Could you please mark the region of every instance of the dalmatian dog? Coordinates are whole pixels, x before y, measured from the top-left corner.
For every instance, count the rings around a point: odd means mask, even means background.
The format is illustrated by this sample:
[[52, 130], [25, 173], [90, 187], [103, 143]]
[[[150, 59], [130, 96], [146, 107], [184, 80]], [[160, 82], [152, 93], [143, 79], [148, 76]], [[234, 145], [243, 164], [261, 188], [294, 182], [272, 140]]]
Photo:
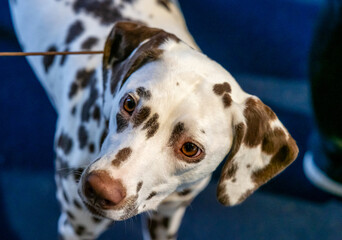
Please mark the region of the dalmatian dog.
[[225, 161], [217, 189], [217, 200], [228, 207], [241, 203], [259, 187], [283, 170], [296, 158], [298, 151], [296, 143], [271, 109], [254, 96], [243, 91], [231, 75], [217, 63], [202, 53], [187, 30], [181, 11], [176, 1], [166, 0], [10, 0], [12, 16], [18, 38], [24, 51], [57, 51], [104, 50], [104, 55], [81, 55], [28, 57], [29, 62], [48, 95], [58, 115], [55, 138], [57, 198], [62, 208], [58, 224], [60, 239], [95, 239], [112, 223], [146, 212], [143, 234], [145, 239], [176, 239], [178, 229], [187, 206], [207, 185], [213, 172], [221, 162]]

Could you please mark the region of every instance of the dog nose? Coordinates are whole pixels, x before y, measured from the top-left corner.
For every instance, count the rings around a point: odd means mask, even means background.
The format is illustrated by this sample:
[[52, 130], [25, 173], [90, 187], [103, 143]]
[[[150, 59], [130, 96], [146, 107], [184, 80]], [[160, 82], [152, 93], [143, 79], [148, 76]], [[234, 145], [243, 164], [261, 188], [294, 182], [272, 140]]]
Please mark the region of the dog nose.
[[109, 174], [103, 171], [96, 171], [90, 173], [86, 178], [84, 191], [85, 195], [91, 203], [99, 206], [104, 209], [110, 209], [114, 207], [120, 203], [125, 197], [125, 189], [122, 184], [120, 180], [116, 180], [110, 177]]

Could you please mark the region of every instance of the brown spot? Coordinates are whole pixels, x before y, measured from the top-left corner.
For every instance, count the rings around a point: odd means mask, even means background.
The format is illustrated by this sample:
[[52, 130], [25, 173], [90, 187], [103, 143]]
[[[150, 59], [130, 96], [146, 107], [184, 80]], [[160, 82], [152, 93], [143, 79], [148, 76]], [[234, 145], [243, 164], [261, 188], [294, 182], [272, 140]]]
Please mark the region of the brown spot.
[[225, 169], [225, 172], [220, 176], [226, 180], [228, 180], [234, 177], [235, 177], [236, 173], [238, 169], [238, 165], [236, 164], [229, 164], [231, 165], [227, 168], [229, 169]]
[[66, 211], [67, 217], [68, 215], [69, 220], [74, 220], [75, 218], [75, 217], [70, 211]]
[[57, 142], [57, 146], [63, 150], [66, 155], [69, 154], [72, 148], [73, 144], [72, 140], [67, 134], [61, 133], [60, 137], [59, 137]]
[[86, 228], [84, 226], [80, 225], [76, 227], [75, 232], [78, 236], [84, 235], [82, 234], [85, 232]]
[[79, 145], [82, 150], [87, 144], [88, 139], [88, 135], [86, 130], [84, 126], [82, 124], [79, 128], [78, 133], [78, 135]]
[[[43, 63], [46, 74], [48, 72], [51, 66], [52, 65], [55, 58], [55, 55], [47, 55], [43, 57]], [[47, 52], [54, 52], [58, 51], [57, 47], [53, 45], [54, 46], [50, 46], [47, 50]]]
[[82, 209], [82, 207], [80, 203], [75, 199], [73, 202], [76, 208], [78, 209]]
[[69, 44], [81, 35], [84, 30], [84, 27], [81, 21], [79, 20], [78, 20], [72, 24], [69, 28], [67, 36], [65, 42], [67, 44]]
[[93, 222], [95, 223], [99, 223], [103, 220], [100, 218], [96, 217], [92, 217]]
[[226, 206], [230, 205], [230, 202], [229, 197], [226, 192], [225, 186], [226, 186], [225, 184], [221, 184], [221, 180], [220, 178], [220, 182], [217, 188], [217, 198], [220, 203]]
[[184, 189], [183, 191], [176, 193], [180, 196], [185, 196], [191, 193], [191, 189]]
[[241, 203], [242, 202], [248, 197], [255, 191], [255, 189], [252, 189], [248, 190], [244, 193], [242, 194], [237, 203]]
[[168, 0], [157, 0], [157, 3], [163, 7], [168, 11], [170, 12], [171, 10], [169, 4], [170, 6], [170, 1]]
[[289, 138], [288, 142], [284, 139], [282, 140], [284, 140], [276, 150], [276, 152], [271, 159], [270, 163], [262, 169], [261, 169], [252, 173], [252, 179], [256, 184], [258, 186], [266, 182], [270, 179], [288, 166], [293, 161], [294, 161], [298, 154], [298, 148], [295, 142], [292, 138]]
[[73, 8], [76, 13], [83, 11], [87, 13], [100, 20], [101, 24], [107, 25], [123, 19], [119, 9], [113, 4], [113, 1], [109, 0], [98, 1], [90, 0], [84, 1], [86, 0], [76, 0], [73, 5]]
[[147, 100], [150, 100], [151, 96], [151, 93], [148, 89], [147, 91], [144, 87], [140, 87], [136, 89], [136, 91], [139, 97], [143, 98]]
[[230, 106], [231, 106], [232, 100], [230, 94], [227, 93], [226, 92], [222, 98], [223, 104], [224, 104], [224, 108], [226, 108]]
[[76, 106], [74, 106], [73, 108], [72, 106], [71, 113], [73, 115], [75, 115], [76, 111]]
[[262, 151], [268, 154], [274, 154], [286, 141], [286, 135], [284, 131], [280, 128], [275, 128], [275, 129], [266, 133], [262, 143]]
[[220, 96], [225, 93], [231, 93], [231, 86], [226, 82], [225, 82], [221, 84], [215, 84], [213, 88], [214, 93]]
[[140, 191], [143, 184], [143, 183], [141, 180], [137, 185], [136, 192], [138, 193]]
[[93, 112], [93, 119], [99, 121], [101, 116], [100, 109], [98, 105], [95, 105]]
[[95, 149], [95, 147], [94, 143], [90, 143], [88, 147], [88, 149], [90, 153], [94, 153]]
[[65, 203], [69, 203], [69, 199], [64, 189], [63, 192], [63, 194], [64, 200], [67, 202]]
[[176, 143], [180, 138], [185, 131], [185, 128], [184, 123], [180, 122], [178, 122], [174, 127], [170, 137], [169, 140], [169, 144], [172, 145]]
[[149, 116], [151, 112], [151, 109], [148, 107], [142, 107], [133, 117], [132, 122], [133, 120], [133, 128], [140, 126]]
[[248, 164], [247, 163], [246, 168], [250, 168], [251, 166], [252, 165]]
[[89, 50], [93, 47], [98, 43], [98, 38], [94, 37], [89, 37], [82, 43], [81, 48], [85, 50]]
[[169, 227], [170, 219], [169, 217], [165, 217], [162, 219], [162, 223], [163, 227], [167, 229]]
[[154, 136], [157, 131], [159, 127], [159, 125], [158, 121], [159, 115], [156, 113], [147, 121], [142, 129], [145, 130], [147, 129], [146, 138], [149, 139], [149, 138]]
[[76, 79], [71, 85], [69, 92], [69, 98], [71, 98], [75, 96], [80, 88], [84, 88], [87, 87], [91, 82], [90, 97], [93, 102], [95, 98], [96, 100], [97, 95], [97, 91], [95, 88], [95, 70], [91, 70], [81, 69], [76, 73]]
[[268, 114], [264, 111], [264, 109], [263, 105], [261, 101], [253, 98], [248, 98], [245, 104], [246, 106], [244, 113], [245, 119], [246, 117], [247, 129], [246, 134], [244, 140], [244, 144], [245, 144], [249, 147], [254, 147], [260, 144], [262, 141], [266, 132], [270, 131], [270, 127], [269, 123], [271, 119]]
[[84, 103], [82, 107], [81, 116], [81, 120], [86, 122], [89, 121], [91, 114], [91, 109], [94, 105], [96, 101], [97, 100], [99, 95], [98, 91], [95, 87], [95, 82], [96, 80], [94, 79], [91, 85], [90, 90], [90, 94], [88, 98]]
[[154, 191], [152, 192], [151, 192], [147, 198], [145, 199], [147, 200], [149, 200], [158, 194]]
[[128, 120], [122, 115], [123, 114], [117, 113], [116, 117], [117, 125], [117, 133], [120, 133], [124, 131], [128, 126]]
[[[62, 55], [61, 58], [60, 62], [60, 66], [63, 66], [66, 60], [68, 55]], [[63, 51], [68, 52], [69, 50], [69, 48], [67, 48]]]
[[101, 135], [99, 149], [101, 148], [104, 141], [108, 134], [108, 132], [109, 120], [106, 120], [105, 122], [105, 126]]
[[114, 160], [112, 161], [112, 165], [116, 166], [114, 167], [119, 167], [122, 163], [128, 159], [132, 152], [131, 148], [127, 147], [128, 148], [124, 148], [119, 151], [116, 155]]
[[70, 100], [73, 96], [75, 96], [78, 90], [78, 84], [74, 82], [71, 84], [71, 86], [69, 92], [69, 96]]
[[95, 71], [94, 69], [90, 70], [85, 69], [81, 69], [77, 71], [76, 76], [76, 80], [79, 84], [81, 88], [85, 88], [91, 81], [94, 77], [95, 75]]

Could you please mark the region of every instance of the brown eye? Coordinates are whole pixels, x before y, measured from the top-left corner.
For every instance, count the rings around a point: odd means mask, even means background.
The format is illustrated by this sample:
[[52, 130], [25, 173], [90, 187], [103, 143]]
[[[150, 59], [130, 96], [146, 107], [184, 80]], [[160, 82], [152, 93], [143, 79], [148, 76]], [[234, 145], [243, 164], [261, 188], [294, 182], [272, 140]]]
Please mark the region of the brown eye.
[[134, 98], [129, 95], [125, 98], [125, 99], [123, 103], [123, 107], [126, 112], [130, 114], [134, 111], [136, 107], [136, 103], [134, 99]]
[[181, 151], [185, 156], [190, 157], [194, 157], [198, 156], [201, 152], [201, 149], [196, 145], [190, 142], [187, 142], [182, 146]]

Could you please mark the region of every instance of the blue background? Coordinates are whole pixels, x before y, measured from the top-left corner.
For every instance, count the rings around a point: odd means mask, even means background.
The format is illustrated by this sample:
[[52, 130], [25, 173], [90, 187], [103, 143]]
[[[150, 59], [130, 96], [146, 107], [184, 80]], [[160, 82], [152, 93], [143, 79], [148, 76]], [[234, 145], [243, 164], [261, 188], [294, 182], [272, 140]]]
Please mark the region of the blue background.
[[[179, 233], [179, 239], [329, 239], [334, 240], [341, 239], [342, 219], [342, 205], [340, 199], [324, 193], [312, 187], [303, 174], [302, 165], [303, 156], [307, 148], [307, 140], [314, 126], [310, 104], [310, 91], [307, 77], [308, 65], [308, 56], [314, 28], [323, 0], [203, 0], [199, 1], [180, 1], [190, 31], [204, 53], [221, 64], [236, 77], [241, 86], [248, 92], [257, 95], [272, 108], [297, 141], [300, 148], [300, 154], [296, 162], [283, 173], [266, 185], [243, 204], [233, 208], [224, 208], [215, 199], [215, 186], [220, 171], [215, 172], [214, 177], [208, 188], [196, 199], [187, 212]], [[1, 82], [0, 97], [0, 239], [56, 239], [57, 234], [56, 229], [59, 210], [54, 194], [53, 165], [54, 152], [52, 147], [56, 116], [44, 92], [24, 58], [20, 57], [0, 57]], [[0, 51], [20, 51], [12, 27], [7, 1], [0, 1]], [[136, 217], [123, 223], [117, 223], [110, 231], [103, 235], [101, 239], [141, 239], [140, 218]]]

